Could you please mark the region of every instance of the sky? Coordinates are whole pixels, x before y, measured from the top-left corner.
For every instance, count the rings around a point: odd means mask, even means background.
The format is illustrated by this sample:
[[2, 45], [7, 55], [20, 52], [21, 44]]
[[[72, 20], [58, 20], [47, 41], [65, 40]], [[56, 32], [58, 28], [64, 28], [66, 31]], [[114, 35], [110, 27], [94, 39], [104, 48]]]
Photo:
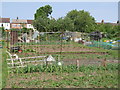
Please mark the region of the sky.
[[34, 15], [36, 11], [38, 8], [46, 5], [50, 5], [52, 7], [53, 11], [51, 15], [53, 15], [51, 16], [57, 19], [61, 17], [63, 17], [70, 11], [75, 9], [80, 10], [84, 10], [89, 12], [91, 16], [93, 16], [95, 18], [96, 22], [101, 22], [101, 20], [104, 20], [106, 22], [117, 22], [118, 18], [118, 2], [2, 2], [1, 4], [0, 2], [0, 7], [2, 4], [2, 17], [14, 19], [16, 19], [16, 17], [19, 17], [19, 19], [34, 19]]
[[120, 22], [120, 2], [119, 0], [118, 7], [118, 19]]

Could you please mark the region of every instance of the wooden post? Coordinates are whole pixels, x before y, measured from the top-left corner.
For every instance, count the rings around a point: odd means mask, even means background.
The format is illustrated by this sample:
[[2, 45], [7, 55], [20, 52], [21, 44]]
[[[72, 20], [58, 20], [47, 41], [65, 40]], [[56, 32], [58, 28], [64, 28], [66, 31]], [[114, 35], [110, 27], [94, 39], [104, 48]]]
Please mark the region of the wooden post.
[[79, 69], [79, 60], [75, 61], [77, 62], [77, 69]]
[[21, 64], [23, 67], [23, 63], [21, 58], [19, 58]]
[[48, 66], [48, 61], [46, 59], [46, 66]]
[[106, 62], [107, 64], [106, 59], [106, 58], [101, 62], [102, 66], [106, 67]]

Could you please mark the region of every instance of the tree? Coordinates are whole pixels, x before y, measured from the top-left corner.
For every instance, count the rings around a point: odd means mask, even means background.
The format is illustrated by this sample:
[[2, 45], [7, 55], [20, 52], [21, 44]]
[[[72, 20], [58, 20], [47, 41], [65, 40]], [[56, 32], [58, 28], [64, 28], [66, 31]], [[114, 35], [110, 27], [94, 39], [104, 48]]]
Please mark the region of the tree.
[[97, 24], [97, 29], [101, 31], [99, 32], [102, 32], [108, 36], [106, 37], [110, 39], [119, 37], [120, 31], [120, 25], [115, 25], [115, 26], [109, 23], [105, 24], [103, 23], [98, 25]]
[[39, 17], [39, 18], [36, 19], [38, 20], [34, 20], [33, 25], [39, 32], [44, 32], [48, 31], [48, 24], [50, 23], [50, 19], [48, 18]]
[[73, 31], [74, 27], [74, 25], [71, 19], [67, 17], [63, 18], [59, 18], [57, 21], [58, 25], [57, 23], [58, 27], [57, 25], [58, 30], [63, 31], [67, 31], [65, 30], [72, 31]]
[[114, 34], [113, 32], [110, 34], [114, 35], [112, 36], [118, 40], [120, 40], [120, 25], [115, 25], [113, 28]]
[[75, 31], [84, 32], [89, 32], [94, 31], [95, 27], [95, 21], [94, 17], [90, 16], [90, 13], [83, 10], [79, 11], [75, 10], [71, 10], [73, 11], [68, 12], [66, 16], [67, 17], [69, 17], [74, 23], [74, 29]]
[[74, 21], [79, 15], [79, 10], [78, 12], [75, 8], [75, 10], [73, 10], [67, 13], [66, 17], [68, 17], [72, 20]]
[[58, 26], [57, 20], [56, 20], [53, 18], [49, 20], [49, 23], [47, 27], [49, 30], [49, 32], [57, 32], [58, 30], [57, 26]]
[[38, 9], [37, 9], [35, 14], [34, 15], [35, 20], [39, 18], [40, 17], [42, 17], [47, 18], [52, 12], [52, 7], [50, 5], [46, 5], [42, 7], [41, 7]]

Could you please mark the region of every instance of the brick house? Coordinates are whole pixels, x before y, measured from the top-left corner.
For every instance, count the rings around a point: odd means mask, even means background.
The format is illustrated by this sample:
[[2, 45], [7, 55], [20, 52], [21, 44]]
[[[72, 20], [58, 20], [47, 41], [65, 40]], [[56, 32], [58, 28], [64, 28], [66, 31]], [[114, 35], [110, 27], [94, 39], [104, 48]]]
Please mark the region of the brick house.
[[22, 29], [23, 27], [27, 28], [27, 20], [21, 19], [12, 19], [11, 26], [10, 24], [11, 28], [16, 29]]
[[102, 22], [97, 22], [97, 24], [110, 24], [114, 26], [119, 24], [117, 24], [118, 20], [116, 23], [104, 22], [104, 20], [100, 21]]
[[27, 28], [29, 29], [31, 29], [29, 28], [34, 29], [33, 24], [33, 20], [27, 20]]
[[10, 18], [0, 18], [0, 27], [4, 27], [4, 29], [8, 29], [9, 31], [10, 27]]

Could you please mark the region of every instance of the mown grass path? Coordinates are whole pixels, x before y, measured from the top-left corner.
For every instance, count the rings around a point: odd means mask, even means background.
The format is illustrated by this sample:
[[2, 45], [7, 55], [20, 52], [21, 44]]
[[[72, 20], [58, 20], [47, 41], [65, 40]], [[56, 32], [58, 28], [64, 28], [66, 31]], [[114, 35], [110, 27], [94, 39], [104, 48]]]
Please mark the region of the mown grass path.
[[2, 87], [2, 49], [0, 47], [0, 90]]

